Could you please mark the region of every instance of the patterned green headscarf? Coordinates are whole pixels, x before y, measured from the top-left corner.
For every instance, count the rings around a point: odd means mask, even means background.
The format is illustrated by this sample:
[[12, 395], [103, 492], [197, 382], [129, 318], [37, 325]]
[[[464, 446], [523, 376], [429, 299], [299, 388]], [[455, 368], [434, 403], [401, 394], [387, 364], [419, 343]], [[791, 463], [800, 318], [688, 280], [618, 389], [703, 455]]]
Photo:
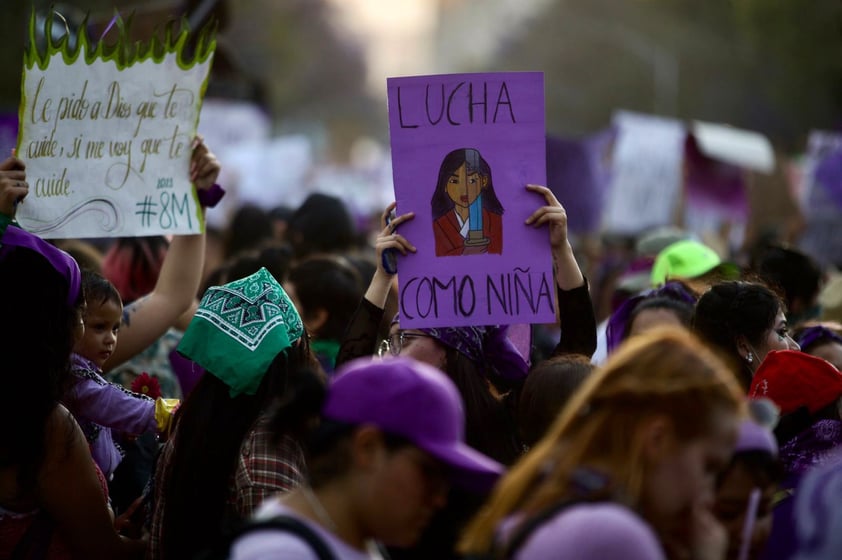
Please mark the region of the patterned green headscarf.
[[220, 286], [209, 288], [202, 299], [198, 309], [178, 347], [178, 352], [199, 365], [230, 387], [230, 396], [235, 397], [240, 394], [254, 395], [268, 367], [278, 354], [293, 345], [304, 333], [302, 321], [291, 300], [280, 285], [264, 267], [248, 277]]

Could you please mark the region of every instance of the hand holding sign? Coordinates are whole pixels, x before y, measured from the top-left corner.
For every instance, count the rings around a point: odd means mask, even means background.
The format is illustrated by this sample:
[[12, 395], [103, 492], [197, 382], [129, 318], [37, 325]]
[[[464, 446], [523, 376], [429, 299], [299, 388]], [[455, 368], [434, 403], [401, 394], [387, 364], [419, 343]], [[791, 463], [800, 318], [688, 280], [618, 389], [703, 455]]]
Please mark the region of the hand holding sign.
[[13, 218], [15, 215], [18, 203], [26, 197], [29, 192], [29, 187], [26, 181], [25, 164], [20, 160], [15, 157], [9, 157], [0, 164], [0, 213]]
[[217, 181], [221, 168], [220, 163], [213, 153], [211, 153], [205, 144], [202, 136], [198, 135], [194, 140], [190, 166], [190, 179], [198, 190], [207, 190]]
[[567, 215], [565, 210], [551, 191], [546, 186], [534, 185], [531, 184], [526, 186], [527, 190], [543, 195], [548, 205], [540, 207], [524, 222], [528, 225], [539, 227], [548, 223], [550, 234], [550, 245], [554, 251], [564, 246], [568, 242], [567, 219]]
[[556, 283], [562, 290], [570, 290], [584, 285], [585, 281], [568, 240], [568, 223], [566, 211], [552, 192], [547, 187], [531, 184], [526, 186], [527, 190], [543, 195], [547, 203], [532, 214], [524, 223], [536, 227], [541, 227], [545, 224], [549, 226], [550, 244], [556, 271]]
[[404, 256], [409, 252], [416, 252], [416, 248], [404, 237], [396, 232], [398, 227], [403, 223], [414, 218], [414, 213], [411, 212], [397, 217], [389, 221], [388, 218], [391, 213], [396, 207], [396, 202], [389, 205], [381, 216], [381, 226], [382, 230], [376, 239], [375, 246], [377, 254], [377, 271], [390, 276], [394, 275], [394, 272], [385, 269], [383, 260], [385, 251], [400, 251]]

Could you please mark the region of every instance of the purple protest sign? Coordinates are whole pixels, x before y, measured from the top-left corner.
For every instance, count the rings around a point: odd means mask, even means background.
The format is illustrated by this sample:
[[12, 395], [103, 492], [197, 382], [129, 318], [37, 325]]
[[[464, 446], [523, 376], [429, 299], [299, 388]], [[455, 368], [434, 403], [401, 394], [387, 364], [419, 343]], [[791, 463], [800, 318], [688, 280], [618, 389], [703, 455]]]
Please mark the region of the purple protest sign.
[[607, 190], [610, 180], [610, 157], [617, 130], [611, 127], [582, 139], [570, 139], [547, 136], [547, 186], [551, 189], [565, 209], [568, 216], [568, 228], [571, 233], [585, 234], [597, 231], [600, 226], [601, 217]]
[[527, 226], [523, 223], [546, 200], [524, 188], [528, 184], [546, 184], [543, 73], [489, 73], [408, 77], [388, 79], [389, 114], [394, 180], [398, 213], [415, 212], [415, 218], [401, 226], [401, 232], [419, 251], [399, 260], [399, 306], [402, 327], [422, 327], [555, 322], [555, 288], [547, 229]]

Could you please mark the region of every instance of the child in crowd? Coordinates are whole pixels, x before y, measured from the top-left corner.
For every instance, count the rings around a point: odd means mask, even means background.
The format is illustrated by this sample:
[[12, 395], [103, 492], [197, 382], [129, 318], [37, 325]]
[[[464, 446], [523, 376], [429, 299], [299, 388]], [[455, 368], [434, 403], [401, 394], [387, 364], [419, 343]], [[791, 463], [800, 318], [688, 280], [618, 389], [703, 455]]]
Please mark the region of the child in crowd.
[[122, 454], [112, 435], [112, 429], [130, 436], [136, 436], [152, 430], [167, 435], [172, 413], [178, 401], [158, 398], [154, 400], [148, 396], [129, 391], [104, 379], [102, 368], [115, 350], [123, 312], [120, 295], [110, 282], [96, 272], [84, 271], [82, 284], [87, 303], [84, 315], [84, 333], [75, 345], [72, 357], [72, 372], [70, 389], [65, 393], [62, 400], [78, 421], [88, 441], [94, 460], [109, 480], [122, 459]]

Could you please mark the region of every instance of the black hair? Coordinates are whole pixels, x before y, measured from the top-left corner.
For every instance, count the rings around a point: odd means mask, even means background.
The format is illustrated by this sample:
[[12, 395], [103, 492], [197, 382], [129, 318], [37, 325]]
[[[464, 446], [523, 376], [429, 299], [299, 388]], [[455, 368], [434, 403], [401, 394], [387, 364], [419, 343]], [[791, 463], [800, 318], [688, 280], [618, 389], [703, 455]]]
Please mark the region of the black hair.
[[326, 321], [317, 332], [312, 333], [316, 338], [328, 340], [341, 340], [364, 292], [363, 285], [356, 270], [339, 258], [323, 257], [315, 257], [301, 262], [290, 271], [289, 280], [294, 285], [297, 302], [303, 319], [308, 320], [321, 308], [328, 313]]
[[762, 450], [748, 450], [734, 453], [727, 468], [721, 471], [717, 476], [716, 487], [720, 486], [731, 471], [739, 465], [745, 468], [756, 487], [763, 487], [783, 481], [785, 472], [782, 462], [770, 452]]
[[497, 398], [491, 393], [484, 368], [454, 348], [445, 347], [446, 363], [443, 371], [455, 384], [462, 398], [465, 409], [465, 440], [467, 444], [504, 465], [511, 465], [521, 456], [522, 446], [518, 435], [513, 413], [504, 401]]
[[231, 523], [238, 520], [228, 518], [227, 501], [230, 477], [235, 472], [243, 439], [258, 419], [270, 409], [274, 400], [289, 391], [294, 391], [293, 383], [301, 378], [290, 375], [301, 367], [318, 371], [305, 336], [299, 343], [278, 354], [269, 367], [254, 395], [242, 394], [232, 398], [227, 385], [209, 372], [204, 375], [178, 411], [171, 458], [163, 479], [155, 482], [163, 485], [163, 494], [166, 498], [162, 522], [161, 545], [165, 556], [175, 558], [189, 558], [198, 551], [207, 535], [218, 535]]
[[260, 250], [241, 254], [227, 264], [222, 283], [234, 281], [254, 274], [261, 268], [266, 268], [279, 284], [286, 280], [292, 261], [292, 252], [288, 246], [266, 246]]
[[122, 301], [121, 296], [116, 287], [107, 279], [99, 273], [89, 270], [82, 270], [82, 291], [88, 306], [95, 304], [100, 306], [110, 302], [114, 303], [122, 307]]
[[750, 344], [756, 347], [761, 343], [764, 335], [773, 328], [777, 314], [785, 309], [783, 303], [777, 294], [767, 287], [759, 283], [740, 281], [717, 283], [701, 296], [696, 305], [692, 321], [692, 328], [705, 341], [715, 349], [721, 352], [739, 375], [740, 382], [746, 389], [751, 385], [752, 372], [748, 365], [741, 358], [738, 351], [738, 340], [741, 336]]
[[539, 363], [528, 375], [521, 392], [518, 409], [518, 424], [523, 442], [529, 446], [535, 445], [547, 431], [572, 395], [595, 368], [587, 356], [579, 355], [560, 355]]
[[780, 290], [783, 294], [787, 308], [791, 311], [799, 308], [803, 314], [815, 301], [821, 288], [822, 272], [820, 267], [810, 256], [794, 248], [778, 244], [772, 244], [759, 251], [753, 268], [766, 282]]
[[225, 235], [224, 244], [224, 254], [227, 259], [238, 256], [241, 252], [259, 249], [265, 243], [273, 239], [273, 226], [269, 215], [263, 210], [255, 205], [247, 204], [238, 209], [233, 217]]
[[296, 257], [300, 259], [316, 253], [332, 253], [343, 252], [353, 247], [357, 240], [356, 228], [352, 217], [343, 201], [336, 197], [324, 194], [317, 193], [309, 196], [294, 213], [288, 222], [286, 239], [291, 243]]
[[5, 427], [3, 440], [0, 444], [0, 467], [17, 466], [19, 491], [24, 494], [34, 487], [45, 456], [45, 433], [49, 416], [56, 408], [69, 383], [70, 357], [74, 342], [74, 330], [81, 322], [81, 291], [72, 307], [68, 306], [68, 283], [43, 256], [29, 249], [4, 246], [0, 255], [0, 293], [3, 300], [3, 311], [9, 319], [0, 341], [3, 357], [4, 385], [0, 395], [0, 423]]
[[486, 188], [482, 190], [482, 204], [483, 208], [493, 213], [502, 215], [505, 211], [494, 190], [490, 166], [477, 150], [473, 148], [460, 148], [447, 154], [441, 164], [435, 190], [431, 201], [433, 221], [437, 219], [453, 209], [455, 205], [447, 192], [448, 180], [462, 165], [466, 165], [466, 170], [468, 174], [476, 173], [486, 178], [488, 182]]
[[634, 308], [629, 316], [628, 323], [625, 330], [627, 336], [634, 321], [643, 311], [650, 310], [657, 310], [661, 309], [673, 312], [680, 322], [687, 327], [691, 325], [694, 308], [693, 305], [683, 300], [679, 300], [675, 298], [661, 295], [655, 297], [642, 299]]

